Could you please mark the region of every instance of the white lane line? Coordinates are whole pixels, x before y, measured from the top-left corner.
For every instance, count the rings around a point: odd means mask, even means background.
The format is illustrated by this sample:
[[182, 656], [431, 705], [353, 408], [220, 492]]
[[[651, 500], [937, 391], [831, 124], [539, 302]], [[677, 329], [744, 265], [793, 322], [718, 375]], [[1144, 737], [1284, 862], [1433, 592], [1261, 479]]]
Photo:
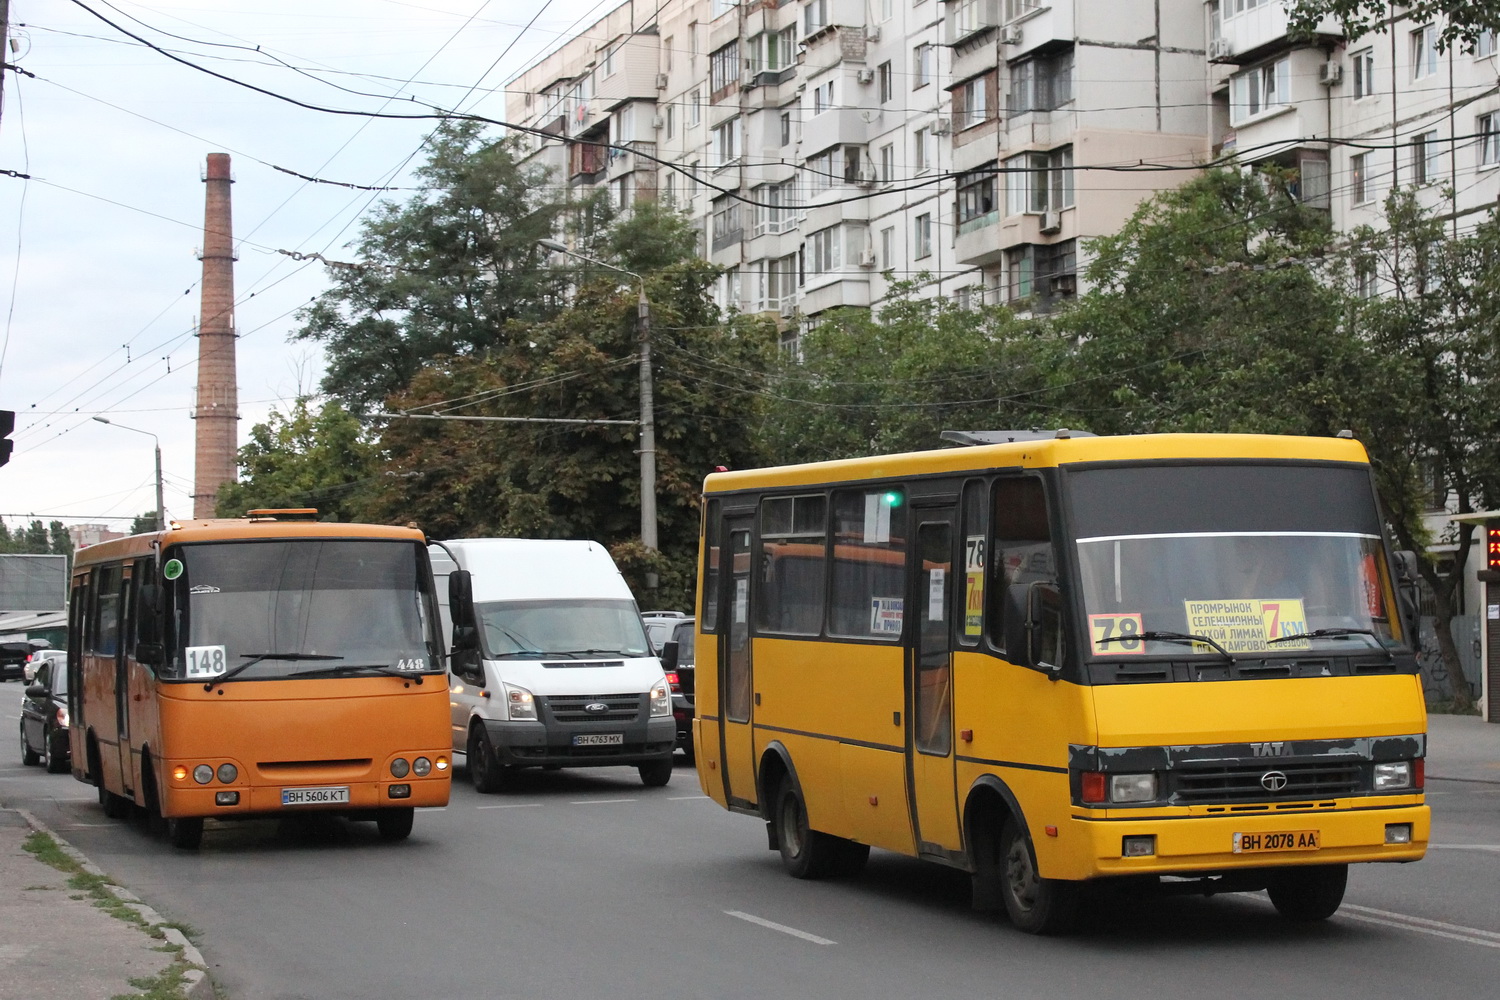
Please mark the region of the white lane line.
[[575, 805], [610, 804], [617, 804], [632, 803], [636, 801], [635, 799], [625, 798], [619, 799], [574, 800], [568, 803]]
[[1440, 844], [1434, 844], [1428, 843], [1428, 849], [1455, 850], [1459, 850], [1493, 852], [1500, 853], [1500, 845], [1492, 845]]
[[1439, 937], [1500, 949], [1500, 933], [1382, 910], [1353, 904], [1344, 904], [1340, 911], [1345, 916], [1351, 919], [1414, 931]]
[[54, 829], [63, 830], [85, 829], [98, 828], [114, 828], [120, 824], [115, 823], [103, 823], [99, 824], [74, 824], [55, 826]]
[[511, 809], [520, 808], [540, 807], [543, 803], [511, 803], [507, 804], [480, 805], [475, 807], [478, 810]]
[[709, 801], [708, 797], [700, 794], [699, 795], [672, 797], [668, 797], [668, 801], [687, 801], [700, 800]]
[[786, 934], [820, 945], [833, 945], [837, 942], [794, 928], [753, 915], [739, 911], [724, 911], [726, 915]]

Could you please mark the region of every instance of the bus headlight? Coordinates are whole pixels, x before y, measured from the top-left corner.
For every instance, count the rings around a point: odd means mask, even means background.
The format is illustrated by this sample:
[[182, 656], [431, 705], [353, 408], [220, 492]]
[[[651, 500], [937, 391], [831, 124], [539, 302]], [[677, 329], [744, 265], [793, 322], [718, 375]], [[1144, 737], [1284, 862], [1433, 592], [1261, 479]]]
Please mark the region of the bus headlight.
[[429, 759], [425, 757], [417, 757], [413, 763], [413, 773], [419, 777], [424, 777], [430, 773], [433, 768]]
[[220, 782], [226, 784], [232, 783], [236, 780], [238, 772], [236, 766], [231, 763], [223, 763], [217, 770], [217, 776]]
[[207, 764], [200, 764], [194, 768], [192, 773], [194, 781], [200, 784], [208, 784], [214, 779], [214, 768]]
[[1412, 787], [1412, 768], [1410, 760], [1397, 762], [1375, 763], [1373, 773], [1373, 787], [1375, 791], [1392, 791]]
[[661, 679], [654, 685], [650, 692], [650, 718], [671, 716], [670, 684], [664, 674]]
[[534, 697], [530, 691], [520, 686], [504, 683], [503, 688], [505, 693], [508, 715], [509, 719], [513, 721], [535, 721], [537, 717]]
[[1157, 782], [1155, 773], [1144, 773], [1140, 774], [1110, 774], [1109, 793], [1110, 801], [1117, 803], [1134, 803], [1155, 801], [1157, 794]]
[[391, 761], [389, 768], [392, 775], [397, 778], [404, 778], [409, 772], [409, 767], [408, 763], [404, 758], [398, 757]]

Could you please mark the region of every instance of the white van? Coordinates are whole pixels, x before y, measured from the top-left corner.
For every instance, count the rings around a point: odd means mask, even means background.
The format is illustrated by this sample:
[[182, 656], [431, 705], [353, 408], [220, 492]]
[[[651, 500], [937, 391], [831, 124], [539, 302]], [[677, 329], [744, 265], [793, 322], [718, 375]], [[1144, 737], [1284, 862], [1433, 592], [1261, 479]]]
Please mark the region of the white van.
[[430, 553], [439, 593], [447, 598], [441, 609], [449, 655], [453, 748], [466, 754], [470, 779], [480, 792], [500, 791], [517, 768], [635, 765], [645, 785], [662, 786], [671, 779], [676, 731], [668, 682], [645, 634], [634, 597], [605, 547], [594, 541], [487, 538], [432, 543]]

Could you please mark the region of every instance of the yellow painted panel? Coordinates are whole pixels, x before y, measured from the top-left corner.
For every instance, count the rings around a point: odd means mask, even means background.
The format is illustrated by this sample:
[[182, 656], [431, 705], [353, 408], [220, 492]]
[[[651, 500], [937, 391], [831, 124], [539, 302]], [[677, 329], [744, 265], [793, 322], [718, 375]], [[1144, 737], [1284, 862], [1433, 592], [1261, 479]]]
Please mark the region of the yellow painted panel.
[[844, 835], [874, 846], [910, 855], [916, 853], [906, 794], [904, 754], [843, 743], [839, 748], [839, 781], [850, 822], [850, 832]]
[[762, 698], [755, 710], [756, 724], [892, 747], [901, 747], [905, 743], [901, 715], [904, 711], [903, 649], [892, 646], [758, 638], [754, 640], [754, 690]]

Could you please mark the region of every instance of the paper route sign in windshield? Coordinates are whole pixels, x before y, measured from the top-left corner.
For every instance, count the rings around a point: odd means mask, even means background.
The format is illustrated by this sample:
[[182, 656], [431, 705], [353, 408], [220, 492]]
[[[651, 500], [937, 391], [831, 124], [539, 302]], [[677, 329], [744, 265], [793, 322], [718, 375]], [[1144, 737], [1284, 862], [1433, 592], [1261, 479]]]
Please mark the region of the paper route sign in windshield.
[[[1274, 647], [1269, 645], [1270, 640], [1307, 632], [1302, 599], [1266, 599], [1186, 600], [1187, 633], [1211, 637], [1229, 653], [1265, 651], [1272, 648], [1279, 651], [1311, 648], [1307, 639], [1277, 643]], [[1210, 653], [1215, 651], [1209, 645], [1199, 643], [1194, 645], [1194, 653]]]

